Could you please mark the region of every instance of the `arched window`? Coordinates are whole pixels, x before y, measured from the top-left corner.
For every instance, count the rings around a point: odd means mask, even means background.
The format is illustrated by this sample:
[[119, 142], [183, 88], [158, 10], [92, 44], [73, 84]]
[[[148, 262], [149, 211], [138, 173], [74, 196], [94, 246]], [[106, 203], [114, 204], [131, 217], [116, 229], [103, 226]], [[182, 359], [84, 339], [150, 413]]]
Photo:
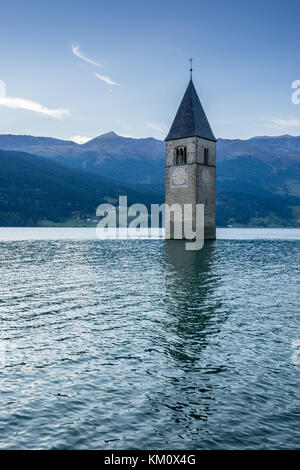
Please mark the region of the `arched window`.
[[204, 148], [204, 164], [208, 164], [209, 162], [209, 150], [208, 148]]
[[174, 165], [179, 165], [186, 164], [187, 162], [187, 158], [186, 147], [176, 147], [174, 151]]

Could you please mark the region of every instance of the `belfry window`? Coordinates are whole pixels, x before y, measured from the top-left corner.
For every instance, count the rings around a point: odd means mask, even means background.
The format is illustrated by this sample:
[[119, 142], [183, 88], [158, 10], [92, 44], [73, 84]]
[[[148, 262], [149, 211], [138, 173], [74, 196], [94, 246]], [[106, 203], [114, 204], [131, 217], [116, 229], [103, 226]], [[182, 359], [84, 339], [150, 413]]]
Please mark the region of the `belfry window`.
[[204, 148], [204, 164], [208, 164], [209, 162], [209, 150], [208, 148]]
[[174, 153], [174, 165], [182, 165], [187, 163], [187, 160], [186, 147], [181, 146], [183, 147], [179, 147], [175, 148]]

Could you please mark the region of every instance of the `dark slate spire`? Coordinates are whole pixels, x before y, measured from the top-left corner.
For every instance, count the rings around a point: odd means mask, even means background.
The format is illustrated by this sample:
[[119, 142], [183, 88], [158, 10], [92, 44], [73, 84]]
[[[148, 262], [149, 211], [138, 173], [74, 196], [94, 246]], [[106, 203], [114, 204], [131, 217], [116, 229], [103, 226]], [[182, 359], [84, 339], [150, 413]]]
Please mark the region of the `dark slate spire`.
[[185, 93], [170, 130], [165, 140], [167, 141], [181, 138], [198, 136], [211, 141], [216, 141], [200, 101], [191, 78]]

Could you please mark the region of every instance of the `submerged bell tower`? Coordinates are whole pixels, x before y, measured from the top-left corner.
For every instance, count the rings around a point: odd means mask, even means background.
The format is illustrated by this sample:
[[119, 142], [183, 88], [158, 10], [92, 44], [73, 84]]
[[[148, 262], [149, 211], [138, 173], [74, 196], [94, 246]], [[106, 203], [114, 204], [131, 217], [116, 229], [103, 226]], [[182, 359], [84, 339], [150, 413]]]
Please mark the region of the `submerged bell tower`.
[[[216, 239], [216, 140], [202, 106], [193, 83], [191, 66], [190, 73], [190, 80], [170, 130], [166, 138], [166, 181], [165, 198], [166, 202], [170, 207], [174, 204], [193, 204], [193, 220], [196, 213], [196, 204], [204, 204], [204, 239]], [[172, 222], [170, 238], [172, 238]], [[195, 219], [192, 224], [195, 226]]]

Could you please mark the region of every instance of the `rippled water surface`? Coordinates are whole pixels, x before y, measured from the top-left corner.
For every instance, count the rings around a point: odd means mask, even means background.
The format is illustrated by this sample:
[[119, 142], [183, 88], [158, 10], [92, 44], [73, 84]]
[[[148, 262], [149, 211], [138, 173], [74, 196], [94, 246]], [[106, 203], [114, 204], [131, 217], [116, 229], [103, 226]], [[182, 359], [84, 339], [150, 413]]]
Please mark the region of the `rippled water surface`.
[[0, 335], [0, 448], [91, 449], [131, 449], [300, 448], [299, 373], [293, 342], [300, 339], [299, 324], [299, 240], [229, 239], [206, 243], [201, 252], [185, 251], [182, 242], [155, 240], [114, 241], [84, 240], [8, 240], [0, 242]]

